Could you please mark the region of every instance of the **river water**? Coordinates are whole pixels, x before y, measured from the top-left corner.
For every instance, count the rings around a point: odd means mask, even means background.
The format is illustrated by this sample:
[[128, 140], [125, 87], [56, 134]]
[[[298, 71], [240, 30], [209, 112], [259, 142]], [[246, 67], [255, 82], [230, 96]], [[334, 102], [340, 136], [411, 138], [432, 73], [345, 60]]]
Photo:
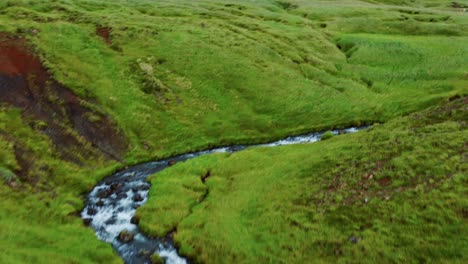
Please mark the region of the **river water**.
[[[147, 201], [150, 185], [147, 181], [147, 177], [168, 167], [172, 164], [208, 154], [222, 152], [235, 152], [254, 147], [270, 147], [295, 144], [310, 143], [319, 141], [324, 132], [319, 132], [290, 137], [277, 141], [265, 144], [249, 145], [239, 145], [227, 147], [223, 147], [181, 155], [163, 160], [140, 164], [116, 173], [104, 179], [90, 193], [85, 207], [81, 214], [83, 220], [94, 229], [99, 239], [111, 244], [127, 264], [151, 263], [150, 258], [152, 254], [156, 253], [166, 260], [166, 264], [184, 264], [188, 261], [179, 255], [170, 237], [160, 238], [151, 238], [146, 236], [140, 231], [134, 217], [137, 208]], [[356, 132], [367, 127], [357, 128], [353, 127], [342, 130], [331, 131], [336, 135]], [[119, 234], [125, 230], [134, 235], [134, 239], [126, 242], [118, 238]]]

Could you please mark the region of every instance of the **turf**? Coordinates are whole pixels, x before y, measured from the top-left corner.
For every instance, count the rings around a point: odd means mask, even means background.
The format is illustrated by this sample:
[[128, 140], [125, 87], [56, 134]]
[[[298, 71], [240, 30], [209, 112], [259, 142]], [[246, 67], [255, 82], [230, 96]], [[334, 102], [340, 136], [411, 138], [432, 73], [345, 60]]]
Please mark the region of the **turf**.
[[[385, 121], [390, 118], [426, 107], [432, 103], [459, 93], [466, 83], [467, 19], [451, 10], [391, 6], [353, 1], [297, 1], [294, 8], [285, 10], [280, 1], [241, 1], [234, 4], [222, 1], [11, 1], [6, 3], [0, 18], [2, 31], [23, 32], [32, 42], [55, 77], [83, 97], [92, 99], [118, 122], [132, 142], [133, 148], [127, 157], [133, 160], [164, 156], [214, 144], [265, 140], [306, 131], [376, 121]], [[446, 16], [446, 20], [432, 22], [420, 21], [406, 10], [414, 10], [437, 17]], [[111, 45], [107, 45], [96, 34], [96, 25], [111, 27]], [[416, 26], [407, 30], [401, 28], [411, 22]], [[142, 64], [149, 67], [150, 73], [141, 68]], [[358, 26], [372, 24], [373, 28]], [[403, 16], [408, 16], [408, 20], [399, 20]], [[436, 31], [440, 26], [447, 31]]]
[[174, 231], [174, 238], [182, 253], [199, 263], [302, 263], [312, 261], [318, 263], [393, 263], [404, 262], [465, 263], [468, 258], [467, 245], [467, 179], [466, 148], [468, 133], [466, 126], [466, 111], [467, 97], [380, 125], [355, 134], [335, 137], [317, 143], [270, 148], [260, 147], [232, 154], [215, 154], [184, 162], [151, 177], [152, 188], [149, 202], [138, 210], [140, 225], [147, 233], [158, 236]]
[[[246, 1], [205, 0], [201, 1], [95, 0], [8, 0], [0, 2], [0, 32], [26, 39], [30, 49], [39, 56], [53, 78], [87, 101], [86, 106], [114, 121], [128, 140], [128, 149], [118, 161], [92, 156], [73, 162], [61, 158], [60, 147], [43, 132], [46, 124], [24, 114], [26, 108], [18, 109], [6, 104], [0, 105], [0, 242], [0, 263], [42, 262], [106, 262], [119, 261], [109, 246], [99, 242], [92, 232], [82, 225], [76, 213], [82, 209], [85, 194], [103, 177], [124, 166], [140, 162], [218, 145], [267, 141], [298, 133], [385, 121], [443, 102], [448, 98], [467, 93], [468, 17], [443, 0], [419, 1], [368, 1], [348, 0], [326, 1]], [[193, 199], [197, 200], [207, 187], [194, 182]], [[110, 27], [109, 37], [96, 34]], [[177, 206], [182, 217], [187, 214], [183, 206]], [[90, 121], [100, 117], [89, 116]]]

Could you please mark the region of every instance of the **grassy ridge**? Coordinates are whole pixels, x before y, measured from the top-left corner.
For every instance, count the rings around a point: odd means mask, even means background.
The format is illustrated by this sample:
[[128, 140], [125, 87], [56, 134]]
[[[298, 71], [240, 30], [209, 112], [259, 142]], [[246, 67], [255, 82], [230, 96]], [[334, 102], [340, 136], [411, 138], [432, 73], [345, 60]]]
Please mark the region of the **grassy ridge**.
[[[192, 148], [215, 144], [279, 137], [292, 133], [369, 121], [384, 121], [397, 115], [421, 109], [435, 100], [458, 93], [466, 80], [463, 76], [466, 65], [466, 19], [453, 12], [438, 10], [418, 11], [450, 18], [432, 23], [418, 20], [411, 14], [403, 12], [409, 7], [384, 6], [353, 1], [339, 1], [333, 3], [302, 1], [292, 2], [294, 8], [285, 8], [281, 1], [238, 2], [234, 4], [223, 1], [157, 1], [126, 1], [122, 2], [88, 1], [16, 1], [8, 3], [1, 18], [2, 30], [28, 32], [35, 27], [39, 32], [37, 36], [29, 36], [56, 77], [79, 94], [97, 101], [96, 105], [111, 114], [130, 138], [134, 148], [129, 156], [132, 160], [187, 151], [187, 141]], [[108, 47], [95, 33], [96, 24], [112, 27], [112, 44]], [[410, 22], [416, 25], [411, 31], [396, 30]], [[424, 28], [446, 27], [448, 32], [428, 31]], [[334, 43], [339, 37], [344, 50], [340, 51]], [[359, 22], [376, 28], [356, 28]], [[141, 68], [142, 63], [149, 67], [150, 73]], [[403, 15], [409, 16], [408, 20], [397, 20]], [[418, 39], [407, 35], [424, 35]], [[372, 33], [372, 35], [353, 35], [361, 33]]]
[[111, 246], [97, 241], [92, 230], [84, 226], [77, 215], [78, 210], [83, 207], [82, 194], [94, 186], [97, 180], [111, 173], [115, 167], [112, 163], [96, 160], [84, 166], [79, 166], [62, 161], [50, 146], [51, 144], [48, 138], [29, 127], [23, 121], [19, 110], [3, 109], [0, 113], [0, 164], [0, 194], [2, 198], [0, 202], [0, 263], [120, 263], [121, 261], [112, 250]]
[[[404, 118], [399, 118], [359, 133], [332, 138], [318, 143], [270, 148], [257, 148], [233, 154], [215, 154], [184, 162], [153, 176], [151, 194], [148, 203], [138, 210], [140, 225], [146, 232], [159, 236], [176, 229], [174, 237], [183, 253], [202, 263], [285, 263], [324, 262], [357, 263], [432, 262], [465, 263], [468, 257], [466, 250], [468, 229], [466, 219], [468, 167], [466, 163], [466, 97]], [[201, 178], [210, 174], [204, 184]]]
[[[120, 126], [129, 140], [130, 148], [123, 161], [128, 164], [215, 145], [273, 139], [289, 134], [374, 121], [385, 121], [399, 115], [418, 110], [457, 94], [466, 94], [467, 18], [448, 6], [446, 1], [338, 1], [225, 1], [219, 0], [187, 1], [19, 0], [0, 2], [0, 31], [25, 38], [56, 79], [87, 100], [90, 107], [108, 115]], [[0, 185], [0, 220], [1, 262], [88, 262], [118, 261], [109, 246], [99, 243], [91, 231], [82, 226], [76, 215], [83, 205], [83, 195], [99, 180], [120, 165], [102, 158], [83, 160], [80, 165], [61, 160], [56, 147], [39, 129], [42, 124], [7, 105], [1, 105], [0, 110]], [[109, 44], [96, 34], [96, 27], [112, 27]], [[196, 183], [193, 196], [196, 200], [206, 187]], [[178, 206], [183, 217], [187, 214], [185, 208]]]

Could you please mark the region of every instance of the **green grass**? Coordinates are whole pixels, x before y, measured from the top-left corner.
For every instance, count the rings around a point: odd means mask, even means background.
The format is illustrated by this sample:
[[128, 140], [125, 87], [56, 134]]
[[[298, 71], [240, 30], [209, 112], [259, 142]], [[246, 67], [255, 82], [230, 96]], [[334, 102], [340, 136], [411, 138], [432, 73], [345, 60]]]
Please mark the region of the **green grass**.
[[[0, 2], [0, 31], [27, 38], [30, 48], [38, 54], [53, 76], [89, 103], [89, 107], [107, 115], [117, 123], [128, 139], [130, 147], [120, 164], [99, 157], [93, 158], [82, 157], [77, 164], [62, 160], [57, 146], [40, 131], [44, 124], [23, 115], [20, 110], [6, 105], [0, 106], [0, 191], [3, 198], [0, 202], [0, 263], [40, 262], [107, 262], [118, 261], [110, 246], [100, 243], [90, 230], [85, 228], [75, 214], [82, 209], [84, 196], [101, 178], [126, 165], [216, 145], [266, 141], [292, 134], [376, 122], [384, 122], [401, 115], [423, 109], [455, 95], [467, 93], [468, 16], [460, 14], [445, 1], [360, 1], [356, 0], [322, 1], [246, 1], [205, 0], [201, 1], [97, 0], [10, 0]], [[173, 227], [191, 211], [185, 204], [197, 204], [208, 188], [192, 177], [206, 172], [203, 164], [209, 164], [219, 157], [205, 157], [195, 172], [188, 171], [184, 179], [192, 184], [190, 196], [186, 196], [186, 187], [177, 190], [185, 200], [168, 200], [179, 212], [163, 216], [162, 227], [146, 222], [147, 228], [162, 233]], [[111, 44], [107, 45], [95, 32], [98, 25], [112, 27]], [[358, 144], [358, 139], [347, 137], [353, 144]], [[247, 231], [239, 229], [231, 232], [243, 233]], [[340, 138], [326, 140], [331, 144]], [[168, 190], [181, 187], [167, 186]], [[192, 250], [186, 245], [184, 252]]]
[[[57, 156], [50, 148], [50, 143], [47, 137], [38, 133], [23, 122], [20, 111], [2, 109], [0, 116], [1, 131], [0, 136], [0, 198], [0, 253], [0, 263], [121, 263], [120, 259], [114, 253], [111, 246], [98, 241], [90, 228], [85, 227], [77, 216], [84, 204], [82, 194], [88, 191], [101, 178], [111, 173], [116, 168], [112, 163], [95, 160], [82, 167], [62, 161]], [[20, 155], [22, 161], [29, 163], [30, 167], [21, 167], [14, 154], [16, 148], [24, 149]], [[17, 176], [11, 171], [18, 171]]]
[[[96, 101], [96, 106], [108, 112], [124, 130], [134, 147], [128, 155], [128, 160], [141, 160], [199, 148], [209, 145], [277, 138], [288, 134], [373, 121], [381, 121], [426, 107], [433, 102], [460, 92], [466, 85], [467, 50], [466, 19], [455, 12], [417, 7], [410, 9], [439, 13], [451, 18], [445, 21], [431, 23], [411, 19], [416, 26], [432, 28], [442, 25], [453, 32], [445, 34], [417, 29], [405, 31], [396, 30], [409, 22], [389, 19], [401, 15], [409, 7], [385, 6], [353, 1], [293, 1], [299, 8], [284, 11], [276, 1], [241, 1], [233, 4], [223, 1], [112, 1], [13, 1], [0, 17], [2, 30], [28, 32], [33, 28], [40, 30], [37, 36], [26, 35], [33, 43], [56, 78], [81, 95]], [[95, 33], [96, 24], [112, 27], [112, 46], [107, 46]], [[335, 46], [336, 42], [353, 47], [350, 59]], [[149, 77], [136, 65], [138, 60], [154, 68]], [[165, 87], [162, 92], [144, 93], [155, 89], [144, 88], [150, 84]], [[350, 28], [359, 24], [355, 19], [376, 28]], [[327, 28], [320, 28], [321, 23], [327, 24]]]
[[[148, 234], [160, 236], [177, 229], [174, 238], [182, 253], [200, 263], [303, 263], [307, 262], [372, 263], [378, 262], [389, 263], [408, 262], [463, 263], [468, 259], [466, 210], [468, 202], [466, 151], [466, 97], [404, 118], [399, 118], [358, 133], [336, 137], [318, 143], [270, 148], [259, 147], [233, 154], [216, 154], [202, 157], [179, 164], [151, 177], [152, 188], [149, 202], [138, 210], [140, 225]], [[204, 184], [201, 179], [209, 171], [210, 175]]]

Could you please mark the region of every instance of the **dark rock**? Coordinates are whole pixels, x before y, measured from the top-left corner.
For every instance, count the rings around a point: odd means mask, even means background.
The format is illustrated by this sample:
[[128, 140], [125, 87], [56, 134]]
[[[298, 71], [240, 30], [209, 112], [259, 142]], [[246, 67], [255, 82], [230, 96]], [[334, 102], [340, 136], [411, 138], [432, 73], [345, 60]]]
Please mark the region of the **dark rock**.
[[140, 202], [144, 200], [144, 199], [141, 195], [137, 193], [137, 194], [134, 195], [133, 200], [136, 202]]
[[148, 185], [142, 185], [132, 188], [132, 191], [136, 193], [136, 192], [141, 191], [145, 191], [150, 189], [150, 186]]
[[113, 192], [109, 189], [105, 189], [107, 190], [103, 190], [98, 193], [97, 196], [102, 199], [105, 198], [107, 198], [111, 196]]
[[101, 207], [105, 205], [104, 201], [100, 200], [96, 203], [96, 206]]
[[110, 185], [110, 189], [113, 193], [114, 192], [123, 186], [122, 185], [121, 183], [114, 183]]
[[175, 160], [170, 160], [170, 162], [169, 160], [167, 164], [170, 166], [172, 166], [176, 164], [178, 162]]
[[123, 243], [128, 243], [134, 240], [134, 234], [131, 233], [126, 230], [123, 230], [117, 237], [118, 240]]
[[116, 223], [116, 218], [113, 217], [105, 221], [105, 224], [108, 225], [112, 225]]
[[95, 215], [97, 213], [97, 209], [92, 207], [89, 207], [87, 211], [87, 214], [90, 215]]
[[132, 224], [138, 225], [140, 220], [137, 216], [133, 216], [130, 221]]
[[129, 196], [125, 193], [120, 193], [117, 195], [117, 199], [124, 199], [128, 197]]
[[84, 218], [83, 221], [84, 225], [88, 226], [92, 223], [93, 219], [91, 218]]
[[350, 242], [354, 244], [358, 243], [361, 239], [361, 237], [351, 236], [349, 239]]

